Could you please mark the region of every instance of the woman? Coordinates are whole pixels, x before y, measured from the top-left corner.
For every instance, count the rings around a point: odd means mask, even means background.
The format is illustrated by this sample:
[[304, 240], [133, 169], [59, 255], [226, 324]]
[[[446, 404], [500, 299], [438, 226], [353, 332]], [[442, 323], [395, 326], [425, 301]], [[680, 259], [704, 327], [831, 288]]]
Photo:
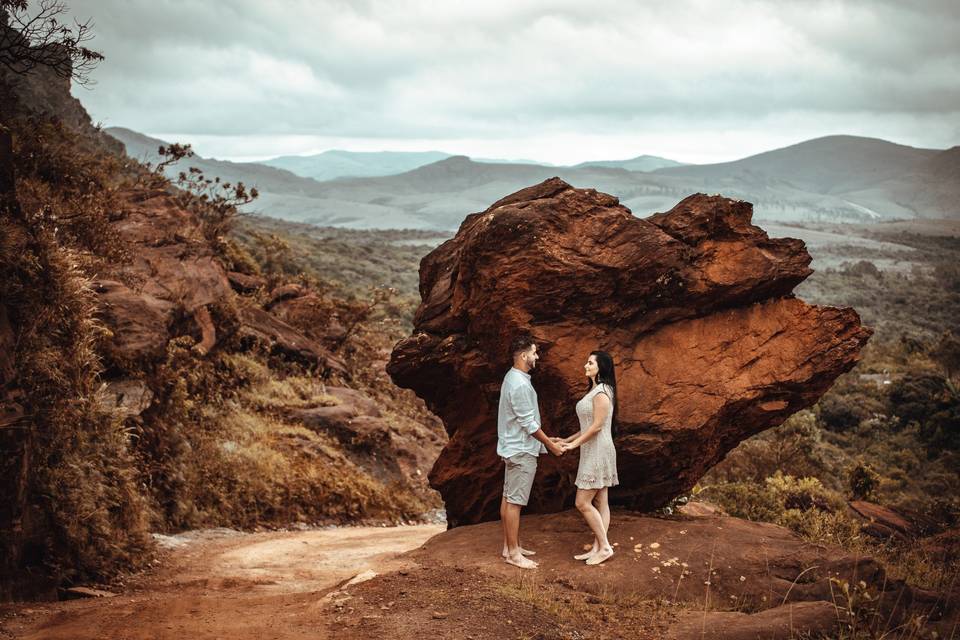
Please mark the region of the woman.
[[594, 535], [593, 546], [589, 552], [575, 556], [576, 560], [585, 560], [588, 565], [600, 564], [612, 556], [614, 551], [607, 538], [610, 516], [608, 501], [608, 488], [618, 484], [615, 450], [613, 440], [613, 424], [616, 405], [616, 383], [613, 359], [605, 351], [593, 351], [584, 366], [585, 374], [589, 381], [588, 392], [576, 403], [576, 411], [580, 424], [580, 432], [561, 441], [561, 448], [565, 451], [581, 448], [578, 472], [576, 479], [577, 492], [576, 504]]

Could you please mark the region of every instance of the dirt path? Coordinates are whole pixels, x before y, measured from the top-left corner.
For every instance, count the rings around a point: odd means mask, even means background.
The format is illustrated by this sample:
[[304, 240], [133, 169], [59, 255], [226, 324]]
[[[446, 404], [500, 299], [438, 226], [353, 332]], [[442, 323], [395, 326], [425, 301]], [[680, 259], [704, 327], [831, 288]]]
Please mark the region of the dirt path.
[[177, 547], [165, 553], [159, 567], [132, 580], [120, 596], [13, 607], [0, 623], [0, 637], [53, 640], [114, 639], [204, 639], [208, 638], [261, 639], [326, 638], [323, 596], [345, 581], [368, 572], [382, 573], [402, 569], [410, 562], [397, 556], [418, 546], [445, 529], [441, 524], [416, 526], [344, 528], [312, 531], [247, 534], [219, 531], [199, 532], [166, 540]]

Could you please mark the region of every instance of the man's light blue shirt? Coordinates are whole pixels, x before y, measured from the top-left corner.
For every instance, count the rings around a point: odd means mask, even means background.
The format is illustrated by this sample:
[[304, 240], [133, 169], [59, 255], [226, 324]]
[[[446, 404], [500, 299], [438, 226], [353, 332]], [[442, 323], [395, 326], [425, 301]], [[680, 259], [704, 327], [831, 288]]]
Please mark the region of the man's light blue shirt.
[[498, 439], [497, 454], [504, 459], [520, 453], [526, 453], [536, 456], [547, 452], [546, 447], [531, 435], [541, 428], [541, 421], [536, 392], [533, 388], [529, 374], [513, 367], [506, 373], [501, 387], [498, 416]]

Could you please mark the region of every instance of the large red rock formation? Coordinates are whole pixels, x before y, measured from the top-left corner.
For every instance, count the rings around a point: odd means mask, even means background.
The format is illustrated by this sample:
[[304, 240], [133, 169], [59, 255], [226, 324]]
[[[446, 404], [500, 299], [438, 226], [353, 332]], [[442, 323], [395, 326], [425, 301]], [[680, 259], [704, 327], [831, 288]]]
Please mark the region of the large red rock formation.
[[[497, 201], [487, 211], [468, 216], [456, 236], [422, 259], [420, 274], [421, 302], [412, 335], [396, 345], [388, 369], [397, 385], [413, 389], [444, 422], [451, 439], [431, 471], [431, 484], [443, 494], [451, 527], [497, 517], [503, 468], [496, 456], [496, 411], [500, 382], [511, 361], [506, 347], [514, 333], [529, 328], [541, 346], [542, 358], [534, 377], [547, 433], [565, 435], [579, 428], [573, 407], [586, 388], [581, 366], [591, 350], [603, 348], [614, 356], [620, 386], [618, 456], [621, 483], [611, 495], [615, 502], [642, 509], [657, 508], [693, 486], [702, 474], [745, 438], [779, 424], [791, 414], [814, 403], [841, 373], [851, 369], [870, 334], [853, 309], [811, 306], [792, 296], [792, 289], [811, 273], [809, 255], [800, 239], [772, 239], [752, 223], [750, 203], [699, 194], [688, 197], [670, 211], [639, 220], [614, 197], [591, 190], [575, 189], [556, 177]], [[572, 504], [577, 458], [575, 453], [559, 460], [542, 459], [530, 506], [533, 511], [556, 511]]]

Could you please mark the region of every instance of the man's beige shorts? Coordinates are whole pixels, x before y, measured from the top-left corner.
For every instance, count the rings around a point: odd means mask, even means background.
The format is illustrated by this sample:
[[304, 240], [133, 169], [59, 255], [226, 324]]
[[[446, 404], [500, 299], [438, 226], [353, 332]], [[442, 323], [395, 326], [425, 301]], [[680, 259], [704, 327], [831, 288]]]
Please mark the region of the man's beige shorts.
[[527, 453], [520, 453], [504, 459], [505, 465], [504, 486], [503, 495], [508, 503], [524, 506], [528, 503], [537, 467], [538, 457]]

